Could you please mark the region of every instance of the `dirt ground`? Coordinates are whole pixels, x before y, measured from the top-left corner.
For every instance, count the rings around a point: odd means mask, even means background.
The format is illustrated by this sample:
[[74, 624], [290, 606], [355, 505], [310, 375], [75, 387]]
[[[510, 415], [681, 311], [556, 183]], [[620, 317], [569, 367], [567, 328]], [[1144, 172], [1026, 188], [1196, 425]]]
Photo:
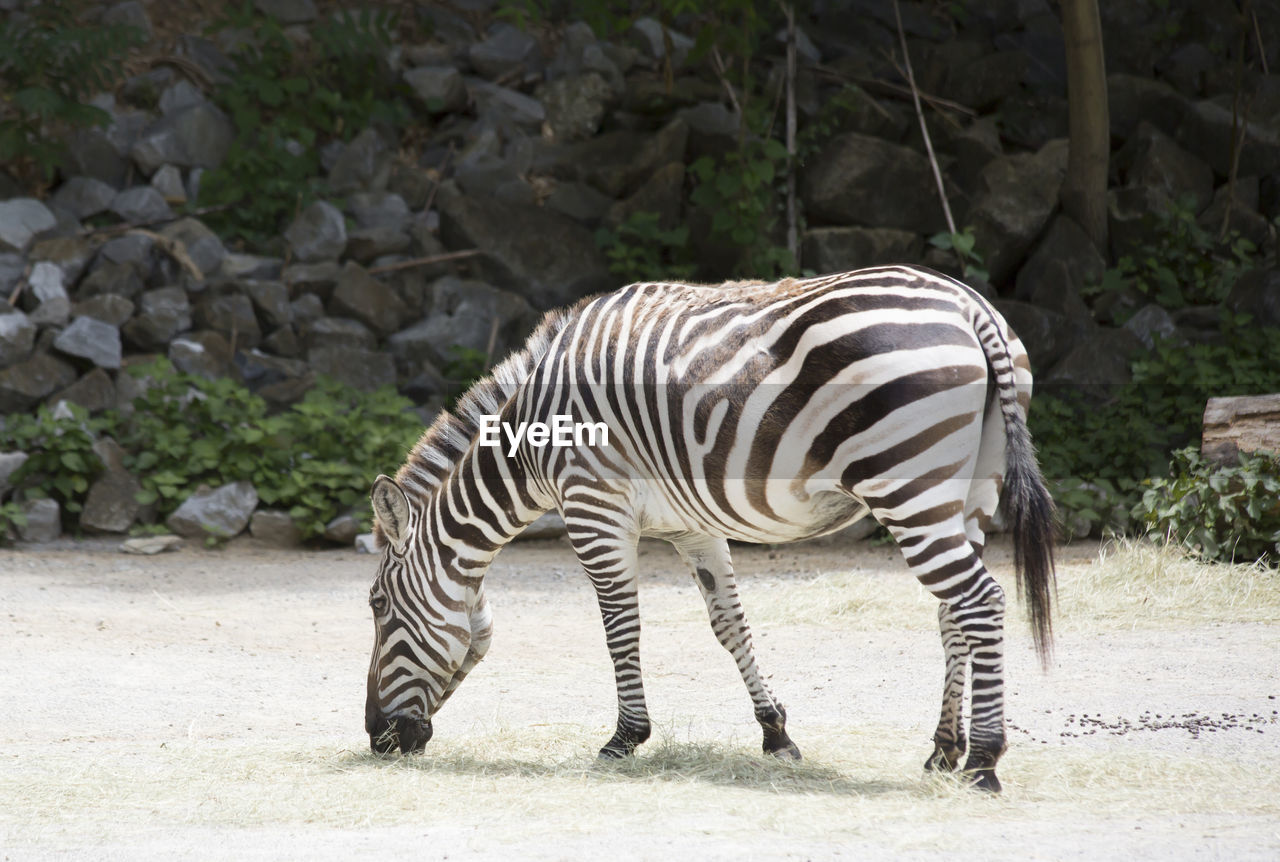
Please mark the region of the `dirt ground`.
[[[655, 733], [632, 767], [599, 768], [592, 757], [615, 720], [612, 677], [593, 595], [562, 541], [517, 543], [500, 554], [487, 580], [497, 633], [489, 656], [439, 714], [426, 754], [410, 758], [372, 758], [362, 726], [365, 676], [372, 632], [366, 600], [375, 562], [350, 552], [272, 551], [241, 541], [219, 551], [191, 548], [151, 558], [122, 555], [109, 543], [0, 551], [0, 850], [3, 859], [345, 859], [357, 854], [442, 859], [623, 859], [1111, 858], [1280, 859], [1280, 618], [1205, 608], [1202, 618], [1174, 624], [1143, 616], [1100, 624], [1062, 614], [1051, 670], [1039, 670], [1019, 605], [1010, 613], [1008, 658], [1010, 749], [1000, 767], [1006, 793], [995, 799], [922, 776], [943, 676], [932, 601], [911, 580], [894, 549], [839, 540], [734, 552], [761, 664], [790, 714], [789, 732], [807, 756], [799, 768], [765, 761], [742, 682], [709, 631], [697, 589], [666, 545], [642, 547], [642, 657]], [[1065, 607], [1098, 547], [1078, 544], [1060, 554], [1059, 584]], [[991, 568], [1013, 594], [1006, 547], [989, 550]]]

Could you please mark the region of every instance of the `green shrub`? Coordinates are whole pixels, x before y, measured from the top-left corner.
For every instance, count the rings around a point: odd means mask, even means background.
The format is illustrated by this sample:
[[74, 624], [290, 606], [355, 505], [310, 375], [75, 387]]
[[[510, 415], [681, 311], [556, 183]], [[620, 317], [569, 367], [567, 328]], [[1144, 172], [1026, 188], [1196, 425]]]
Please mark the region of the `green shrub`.
[[688, 227], [683, 226], [668, 230], [660, 227], [658, 213], [641, 211], [632, 213], [625, 222], [612, 229], [603, 227], [596, 230], [595, 241], [608, 258], [610, 271], [627, 283], [686, 279], [692, 277], [695, 268], [690, 258]]
[[742, 253], [734, 275], [753, 278], [770, 278], [795, 269], [796, 264], [788, 250], [774, 242], [778, 219], [777, 204], [779, 199], [774, 186], [777, 179], [784, 174], [787, 163], [787, 150], [781, 143], [771, 138], [752, 138], [720, 157], [702, 156], [688, 168], [696, 183], [689, 201], [711, 215], [711, 239], [738, 247]]
[[68, 410], [56, 413], [47, 406], [40, 406], [34, 414], [11, 414], [5, 417], [0, 428], [0, 450], [18, 450], [26, 452], [29, 457], [9, 480], [16, 489], [14, 498], [29, 499], [49, 497], [58, 502], [64, 512], [74, 515], [82, 509], [83, 500], [91, 483], [104, 468], [93, 447], [96, 436], [107, 424], [106, 420], [90, 418], [88, 411], [78, 405], [68, 405]]
[[1149, 480], [1133, 513], [1148, 530], [1180, 543], [1202, 558], [1227, 562], [1265, 559], [1273, 566], [1280, 560], [1280, 453], [1241, 453], [1236, 466], [1222, 466], [1203, 459], [1194, 446], [1175, 452], [1168, 477]]
[[29, 5], [25, 14], [9, 13], [0, 21], [0, 82], [5, 92], [0, 104], [0, 162], [33, 169], [41, 181], [48, 182], [64, 157], [62, 136], [77, 129], [106, 125], [111, 117], [106, 111], [85, 103], [93, 94], [110, 89], [120, 73], [126, 53], [145, 41], [139, 29], [124, 24], [81, 24], [84, 2], [47, 2]]

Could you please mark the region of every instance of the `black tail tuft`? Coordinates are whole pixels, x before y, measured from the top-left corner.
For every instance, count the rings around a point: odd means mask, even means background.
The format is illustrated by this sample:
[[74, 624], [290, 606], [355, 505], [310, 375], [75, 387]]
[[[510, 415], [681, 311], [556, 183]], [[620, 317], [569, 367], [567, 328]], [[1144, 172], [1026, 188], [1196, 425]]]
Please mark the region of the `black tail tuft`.
[[1017, 590], [1019, 598], [1025, 600], [1037, 654], [1043, 666], [1048, 668], [1053, 642], [1051, 611], [1056, 592], [1053, 546], [1054, 536], [1054, 505], [1037, 464], [1029, 435], [1020, 417], [1008, 427], [1006, 480], [1004, 494], [1007, 515], [1011, 524], [1014, 547]]

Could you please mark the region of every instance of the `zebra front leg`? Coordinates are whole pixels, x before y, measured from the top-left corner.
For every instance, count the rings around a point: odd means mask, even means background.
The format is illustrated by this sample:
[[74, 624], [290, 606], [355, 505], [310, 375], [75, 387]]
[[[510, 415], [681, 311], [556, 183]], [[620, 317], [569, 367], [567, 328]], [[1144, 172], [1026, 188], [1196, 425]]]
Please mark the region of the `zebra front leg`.
[[945, 675], [942, 707], [939, 722], [933, 738], [935, 748], [923, 767], [929, 771], [955, 771], [966, 751], [962, 712], [965, 677], [969, 660], [969, 650], [963, 634], [956, 623], [954, 613], [948, 603], [941, 601], [938, 612], [940, 633], [945, 655]]
[[786, 711], [774, 696], [763, 679], [755, 659], [751, 635], [736, 586], [727, 541], [696, 534], [673, 540], [673, 545], [691, 567], [707, 607], [711, 626], [719, 642], [732, 656], [753, 702], [755, 716], [763, 731], [763, 751], [781, 759], [800, 760], [802, 754], [786, 732]]
[[971, 714], [967, 759], [962, 772], [976, 788], [999, 793], [1001, 786], [994, 769], [1007, 747], [1004, 714], [1003, 624], [1006, 599], [1002, 589], [983, 569], [987, 584], [979, 599], [972, 603], [958, 605], [954, 610], [957, 624], [964, 636], [969, 651], [971, 666]]
[[569, 538], [595, 590], [602, 618], [608, 651], [613, 664], [618, 704], [616, 732], [598, 753], [601, 759], [619, 759], [633, 754], [637, 746], [649, 738], [651, 730], [643, 688], [639, 649], [640, 627], [637, 586], [635, 576], [637, 538], [633, 532], [620, 534], [603, 529], [593, 520], [578, 520], [567, 510], [564, 517]]

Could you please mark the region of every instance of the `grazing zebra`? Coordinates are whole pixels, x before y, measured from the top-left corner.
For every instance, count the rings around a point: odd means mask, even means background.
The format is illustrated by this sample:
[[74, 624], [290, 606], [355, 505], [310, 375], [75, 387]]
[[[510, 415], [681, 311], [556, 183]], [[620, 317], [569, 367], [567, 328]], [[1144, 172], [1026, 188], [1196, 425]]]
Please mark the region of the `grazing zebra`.
[[[1032, 384], [1026, 352], [998, 313], [974, 291], [949, 277], [916, 267], [884, 267], [800, 280], [706, 286], [641, 282], [546, 316], [524, 346], [468, 391], [453, 414], [442, 414], [419, 440], [395, 478], [377, 477], [371, 495], [382, 559], [369, 596], [377, 632], [368, 678], [366, 725], [374, 751], [417, 751], [431, 738], [431, 717], [487, 652], [492, 631], [482, 576], [499, 550], [545, 510], [560, 509], [572, 547], [596, 590], [617, 683], [618, 724], [601, 757], [625, 757], [650, 735], [639, 661], [636, 546], [641, 535], [670, 540], [696, 576], [715, 635], [736, 661], [763, 731], [763, 751], [788, 759], [801, 756], [785, 729], [786, 713], [759, 671], [733, 574], [728, 540], [775, 543], [827, 534], [870, 514], [889, 529], [918, 580], [940, 600], [939, 621], [946, 656], [943, 706], [926, 769], [954, 770], [968, 749], [964, 771], [979, 788], [999, 790], [994, 766], [1006, 747], [1003, 708], [1003, 592], [981, 563], [986, 531], [1002, 494], [1015, 545], [1019, 592], [1025, 593], [1037, 649], [1043, 660], [1050, 645], [1051, 508], [1024, 420]], [[553, 447], [532, 423], [550, 426], [568, 417], [579, 423], [605, 423], [607, 439]], [[527, 433], [482, 446], [487, 419]], [[971, 724], [966, 741], [961, 714], [966, 671], [971, 668]]]

